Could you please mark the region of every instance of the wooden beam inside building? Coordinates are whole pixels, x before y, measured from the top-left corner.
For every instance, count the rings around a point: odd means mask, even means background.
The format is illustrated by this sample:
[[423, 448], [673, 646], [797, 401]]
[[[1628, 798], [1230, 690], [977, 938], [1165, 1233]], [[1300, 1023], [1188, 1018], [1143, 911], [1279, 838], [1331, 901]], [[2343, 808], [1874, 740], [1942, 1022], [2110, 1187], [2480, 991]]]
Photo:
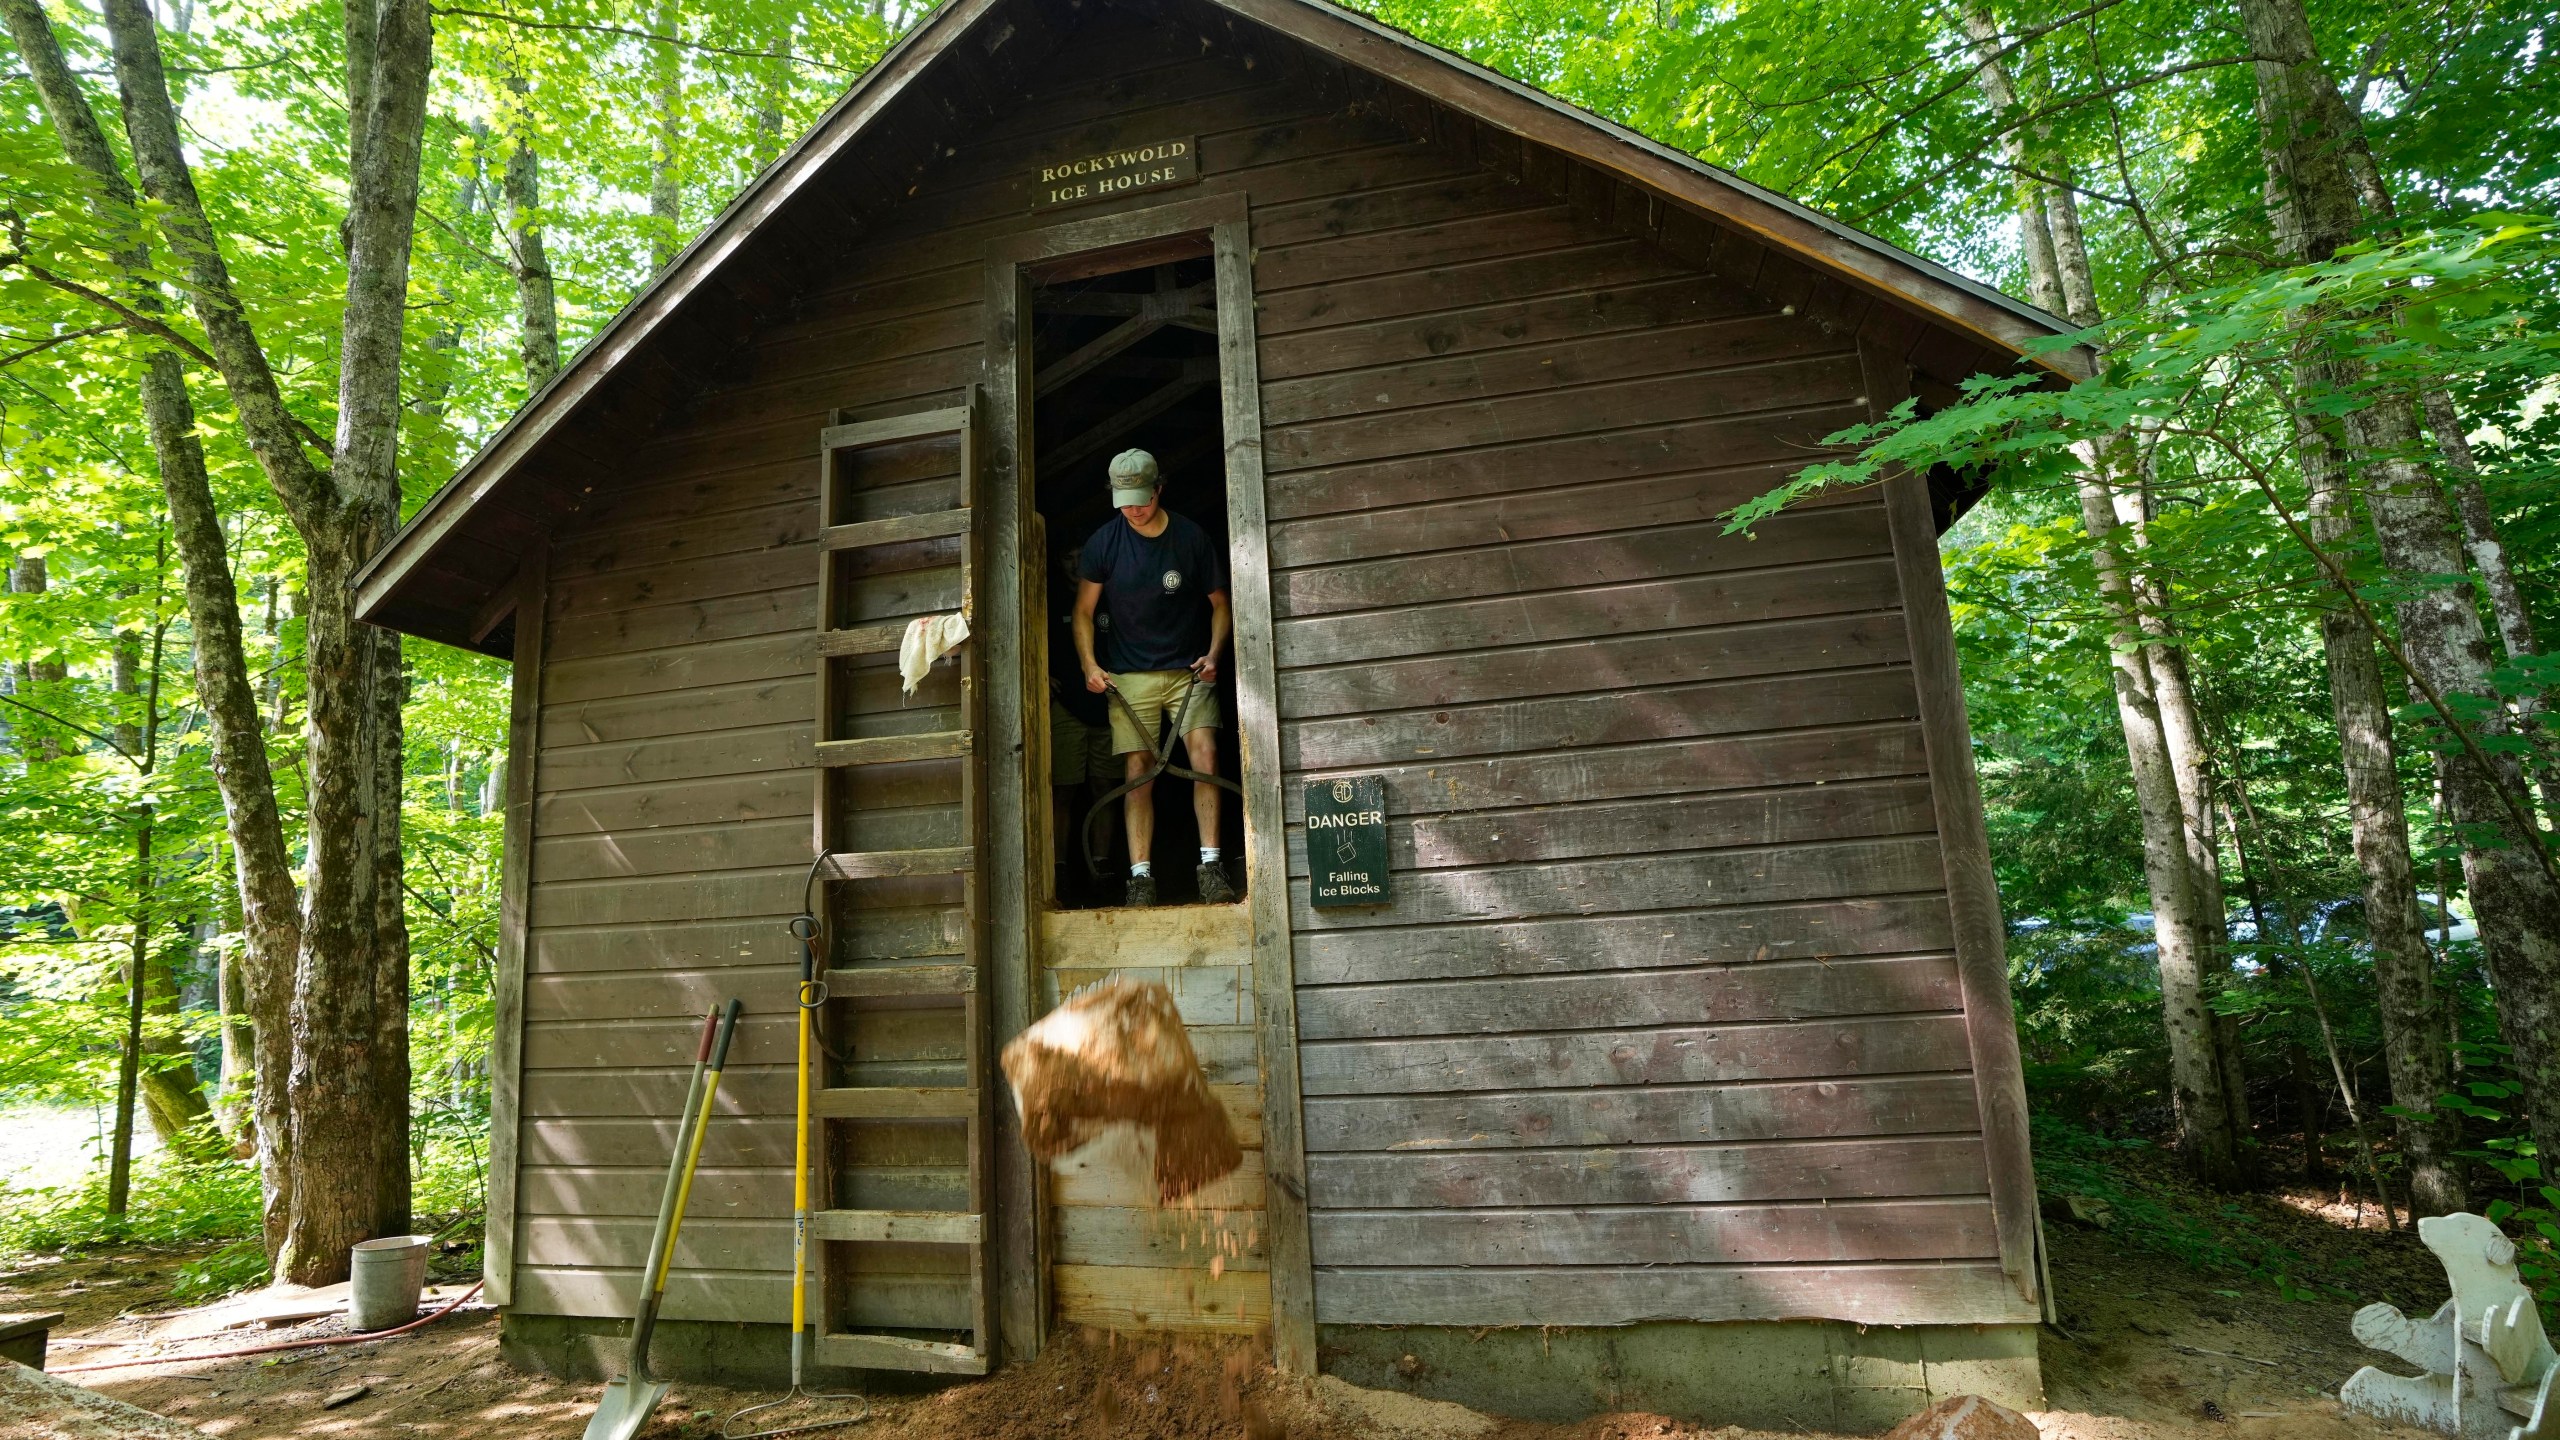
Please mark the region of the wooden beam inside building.
[[1118, 442], [1138, 426], [1183, 402], [1195, 393], [1218, 382], [1218, 363], [1212, 359], [1203, 358], [1185, 363], [1180, 376], [1117, 411], [1052, 450], [1041, 452], [1040, 467], [1051, 472], [1068, 470], [1094, 457]]

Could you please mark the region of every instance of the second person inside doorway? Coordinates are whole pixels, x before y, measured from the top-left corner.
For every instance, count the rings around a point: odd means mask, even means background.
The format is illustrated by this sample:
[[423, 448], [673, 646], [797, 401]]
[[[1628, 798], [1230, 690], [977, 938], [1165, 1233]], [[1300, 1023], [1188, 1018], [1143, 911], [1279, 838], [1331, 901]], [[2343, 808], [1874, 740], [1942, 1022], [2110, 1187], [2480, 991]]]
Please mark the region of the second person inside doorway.
[[[1165, 747], [1181, 746], [1193, 771], [1213, 776], [1223, 718], [1215, 687], [1231, 628], [1227, 574], [1220, 550], [1196, 523], [1164, 507], [1158, 461], [1144, 449], [1117, 454], [1108, 467], [1115, 513], [1083, 544], [1072, 633], [1088, 691], [1109, 701], [1112, 745], [1130, 782], [1148, 776]], [[1129, 859], [1128, 904], [1153, 905], [1157, 896], [1151, 853], [1155, 819], [1152, 781], [1129, 790], [1123, 805]], [[1218, 845], [1219, 787], [1195, 780], [1191, 797], [1201, 839], [1196, 883], [1203, 903], [1230, 903], [1237, 898]]]

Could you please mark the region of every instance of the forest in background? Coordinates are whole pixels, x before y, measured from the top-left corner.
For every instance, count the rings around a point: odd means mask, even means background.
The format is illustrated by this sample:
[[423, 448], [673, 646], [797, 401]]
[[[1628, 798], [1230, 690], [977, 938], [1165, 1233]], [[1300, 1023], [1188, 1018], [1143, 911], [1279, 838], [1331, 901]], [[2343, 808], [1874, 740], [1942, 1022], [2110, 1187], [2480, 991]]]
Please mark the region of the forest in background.
[[[2553, 214], [2560, 142], [2549, 5], [2341, 0], [1767, 3], [1380, 0], [1378, 17], [2070, 317], [2107, 365], [2069, 393], [2001, 385], [1923, 398], [1933, 414], [1846, 437], [1861, 453], [1808, 471], [1798, 489], [1861, 481], [1883, 463], [1943, 466], [1990, 489], [1944, 543], [2049, 1203], [2088, 1199], [2195, 1263], [2281, 1273], [2294, 1263], [2220, 1222], [2212, 1186], [2332, 1188], [2410, 1215], [2465, 1202], [2544, 1240], [2530, 1273], [2551, 1287], [2560, 1222], [2533, 1135], [2560, 1136], [2559, 1067], [2518, 1059], [2517, 1035], [2558, 1043], [2560, 951], [2542, 637], [2559, 636]], [[341, 872], [382, 880], [401, 948], [363, 961], [405, 991], [402, 1197], [417, 1227], [470, 1235], [483, 1181], [505, 667], [425, 643], [396, 647], [392, 744], [401, 815], [388, 860], [313, 855], [311, 738], [343, 717], [343, 644], [309, 578], [354, 535], [315, 521], [285, 449], [323, 450], [340, 478], [369, 466], [414, 506], [919, 13], [852, 4], [512, 3], [360, 25], [335, 3], [0, 4], [15, 42], [0, 73], [0, 550], [12, 557], [0, 635], [0, 1103], [71, 1105], [158, 1135], [146, 1164], [110, 1140], [83, 1182], [0, 1198], [0, 1251], [129, 1240], [235, 1239], [200, 1271], [206, 1289], [262, 1277], [286, 1241], [273, 1205], [293, 1158], [259, 1150], [258, 977], [326, 968], [325, 927], [276, 940], [277, 877], [317, 915]], [[173, 120], [244, 327], [228, 320], [128, 127], [139, 27], [157, 34]], [[386, 268], [342, 220], [396, 184], [349, 117], [414, 136], [415, 196], [388, 355], [362, 281]], [[172, 498], [170, 404], [188, 405], [218, 543]], [[105, 160], [66, 145], [65, 92], [95, 112]], [[227, 556], [234, 637], [200, 586], [206, 553]], [[243, 819], [249, 749], [271, 772], [272, 820]], [[416, 75], [364, 58], [405, 33]], [[40, 21], [63, 57], [51, 80], [27, 42]]]

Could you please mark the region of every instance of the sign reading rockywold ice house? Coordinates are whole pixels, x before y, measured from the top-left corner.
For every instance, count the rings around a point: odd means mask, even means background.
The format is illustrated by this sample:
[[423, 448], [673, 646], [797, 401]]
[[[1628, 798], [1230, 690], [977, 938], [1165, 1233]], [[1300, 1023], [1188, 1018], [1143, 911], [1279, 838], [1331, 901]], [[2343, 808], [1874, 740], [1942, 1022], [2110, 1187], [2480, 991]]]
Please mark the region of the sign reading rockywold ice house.
[[1378, 905], [1389, 900], [1384, 777], [1368, 776], [1309, 782], [1306, 786], [1305, 837], [1310, 879], [1310, 904], [1320, 908]]
[[1034, 211], [1154, 190], [1196, 181], [1199, 177], [1196, 138], [1185, 136], [1086, 154], [1042, 165], [1036, 174], [1031, 207]]

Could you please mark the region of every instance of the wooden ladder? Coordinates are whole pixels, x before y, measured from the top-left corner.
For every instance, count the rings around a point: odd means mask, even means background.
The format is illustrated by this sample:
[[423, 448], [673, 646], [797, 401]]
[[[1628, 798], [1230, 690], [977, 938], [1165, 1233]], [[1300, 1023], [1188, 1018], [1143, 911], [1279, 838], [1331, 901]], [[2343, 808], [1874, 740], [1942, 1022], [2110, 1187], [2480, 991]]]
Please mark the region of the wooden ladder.
[[815, 1357], [822, 1365], [985, 1375], [995, 1346], [988, 1254], [992, 1121], [980, 855], [984, 845], [983, 672], [975, 636], [936, 665], [913, 699], [901, 693], [896, 658], [910, 619], [956, 611], [976, 627], [982, 486], [974, 388], [954, 408], [829, 428], [822, 435], [816, 826], [829, 1033], [837, 1050], [812, 1101], [823, 1208], [810, 1217], [817, 1278]]

